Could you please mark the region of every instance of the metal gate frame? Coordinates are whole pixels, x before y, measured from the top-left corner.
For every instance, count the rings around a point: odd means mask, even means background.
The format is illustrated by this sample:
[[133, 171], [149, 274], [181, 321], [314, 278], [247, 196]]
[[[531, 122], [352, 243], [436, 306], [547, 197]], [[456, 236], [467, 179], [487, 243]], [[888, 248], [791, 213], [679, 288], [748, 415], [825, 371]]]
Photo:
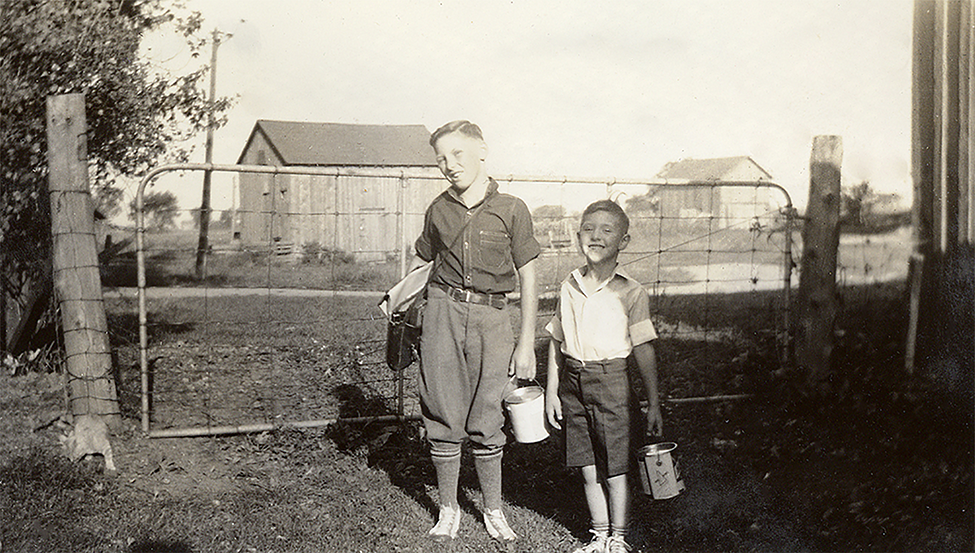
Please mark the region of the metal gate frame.
[[[306, 428], [325, 426], [338, 422], [337, 418], [274, 424], [232, 425], [152, 431], [150, 427], [150, 409], [147, 313], [145, 254], [145, 230], [144, 193], [149, 183], [162, 174], [172, 172], [193, 171], [266, 174], [275, 175], [340, 176], [368, 176], [398, 179], [402, 180], [396, 214], [400, 221], [400, 235], [405, 234], [402, 196], [409, 179], [430, 179], [429, 175], [403, 170], [390, 171], [362, 169], [358, 168], [353, 172], [334, 167], [319, 168], [254, 165], [224, 165], [205, 163], [185, 163], [160, 166], [150, 171], [141, 180], [136, 193], [136, 242], [139, 336], [139, 356], [141, 387], [141, 429], [151, 438], [220, 435], [267, 431], [282, 427]], [[400, 421], [412, 418], [404, 415], [404, 404], [405, 382], [404, 372], [400, 370], [397, 380], [397, 415], [349, 418], [340, 420], [352, 422], [359, 420], [380, 421]], [[400, 247], [400, 276], [406, 273], [406, 247]]]
[[[145, 251], [145, 230], [144, 193], [147, 185], [160, 175], [171, 172], [188, 171], [321, 176], [365, 176], [401, 179], [401, 185], [395, 213], [399, 219], [399, 232], [404, 243], [400, 245], [400, 275], [404, 276], [407, 268], [404, 205], [403, 199], [409, 179], [429, 180], [431, 175], [405, 170], [357, 169], [353, 172], [335, 167], [320, 168], [255, 165], [223, 165], [207, 163], [185, 163], [165, 165], [152, 169], [140, 181], [136, 194], [136, 244], [139, 334], [139, 357], [141, 384], [141, 429], [151, 438], [209, 436], [268, 431], [280, 428], [307, 428], [327, 426], [339, 421], [353, 422], [417, 420], [417, 415], [404, 415], [405, 371], [399, 371], [397, 377], [397, 414], [346, 418], [336, 418], [269, 424], [231, 425], [150, 431], [150, 409]], [[703, 187], [709, 188], [722, 187], [753, 188], [762, 187], [779, 191], [784, 196], [787, 225], [784, 239], [783, 324], [788, 334], [791, 327], [790, 307], [791, 301], [792, 244], [792, 222], [794, 211], [791, 197], [787, 190], [779, 184], [768, 181], [686, 181], [574, 178], [559, 178], [510, 175], [495, 179], [510, 184], [514, 182], [560, 184], [593, 184], [606, 186], [607, 197], [611, 197], [614, 185], [639, 185], [656, 186], [663, 185], [682, 188]], [[706, 401], [715, 398], [679, 398], [665, 400], [674, 403]], [[789, 344], [782, 353], [783, 364], [787, 361]], [[719, 399], [736, 399], [740, 396], [719, 396]]]

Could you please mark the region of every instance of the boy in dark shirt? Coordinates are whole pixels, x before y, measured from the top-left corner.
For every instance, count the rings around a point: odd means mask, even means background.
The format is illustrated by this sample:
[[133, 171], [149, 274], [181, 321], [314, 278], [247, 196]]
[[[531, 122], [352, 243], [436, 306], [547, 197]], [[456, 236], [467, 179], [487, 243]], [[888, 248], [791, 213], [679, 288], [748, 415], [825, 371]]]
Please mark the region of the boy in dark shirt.
[[[534, 260], [541, 250], [533, 234], [530, 213], [524, 202], [516, 197], [498, 192], [498, 184], [487, 175], [485, 165], [487, 150], [480, 128], [467, 121], [453, 121], [436, 130], [430, 138], [440, 170], [452, 185], [432, 202], [426, 211], [423, 232], [416, 242], [415, 266], [442, 256], [437, 272], [431, 276], [422, 321], [420, 395], [423, 418], [438, 481], [440, 508], [438, 521], [428, 534], [437, 541], [456, 538], [461, 518], [457, 494], [462, 442], [467, 438], [471, 442], [476, 470], [483, 495], [483, 519], [490, 536], [503, 542], [517, 539], [501, 509], [501, 460], [505, 441], [501, 395], [511, 375], [526, 379], [535, 378], [534, 332], [537, 307]], [[506, 294], [515, 290], [516, 281], [520, 283], [521, 327], [517, 345], [508, 312]]]

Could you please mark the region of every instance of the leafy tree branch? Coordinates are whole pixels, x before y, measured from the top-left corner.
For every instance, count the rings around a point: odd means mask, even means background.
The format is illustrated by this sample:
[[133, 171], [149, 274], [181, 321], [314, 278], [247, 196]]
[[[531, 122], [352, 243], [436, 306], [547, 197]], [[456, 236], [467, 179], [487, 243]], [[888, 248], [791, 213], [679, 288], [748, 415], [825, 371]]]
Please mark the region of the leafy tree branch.
[[225, 122], [223, 115], [233, 102], [229, 97], [209, 102], [203, 84], [208, 67], [178, 76], [157, 71], [139, 57], [139, 45], [147, 33], [168, 28], [182, 36], [195, 56], [208, 44], [208, 38], [197, 35], [203, 21], [198, 13], [188, 13], [181, 3], [158, 0], [4, 0], [0, 5], [0, 198], [3, 206], [0, 216], [0, 233], [8, 269], [36, 272], [35, 264], [49, 257], [49, 239], [38, 245], [38, 237], [49, 236], [50, 220], [46, 183], [46, 96], [82, 92], [86, 97], [87, 143], [90, 187], [97, 208], [108, 217], [121, 211], [122, 191], [117, 180], [121, 177], [138, 178], [159, 162], [187, 160], [190, 150], [185, 143], [205, 129], [213, 110], [217, 127]]

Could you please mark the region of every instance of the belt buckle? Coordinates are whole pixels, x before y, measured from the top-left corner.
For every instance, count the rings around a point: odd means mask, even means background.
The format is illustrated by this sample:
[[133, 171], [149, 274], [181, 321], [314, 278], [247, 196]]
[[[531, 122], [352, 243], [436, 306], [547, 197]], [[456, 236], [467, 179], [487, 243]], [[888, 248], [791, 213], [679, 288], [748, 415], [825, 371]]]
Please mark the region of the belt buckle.
[[463, 289], [463, 301], [467, 303], [474, 303], [473, 299], [474, 299], [473, 295], [471, 291], [467, 289]]

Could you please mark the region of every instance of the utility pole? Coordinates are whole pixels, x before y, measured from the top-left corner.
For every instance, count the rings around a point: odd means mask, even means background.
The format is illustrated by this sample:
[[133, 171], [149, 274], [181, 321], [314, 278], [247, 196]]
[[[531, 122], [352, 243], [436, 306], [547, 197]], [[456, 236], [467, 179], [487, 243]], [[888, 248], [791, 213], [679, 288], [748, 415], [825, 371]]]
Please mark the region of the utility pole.
[[237, 232], [236, 228], [237, 210], [237, 201], [238, 177], [236, 172], [233, 177], [232, 192], [231, 215], [230, 219], [231, 229], [231, 240], [235, 239]]
[[[199, 217], [199, 239], [195, 269], [196, 279], [201, 281], [204, 277], [208, 245], [208, 234], [211, 211], [210, 203], [211, 189], [211, 170], [204, 170], [202, 199]], [[214, 114], [216, 95], [216, 80], [217, 50], [220, 43], [220, 32], [215, 28], [212, 34], [212, 49], [210, 71], [210, 81], [208, 115], [205, 149], [205, 163], [212, 164], [213, 137], [215, 122]]]

